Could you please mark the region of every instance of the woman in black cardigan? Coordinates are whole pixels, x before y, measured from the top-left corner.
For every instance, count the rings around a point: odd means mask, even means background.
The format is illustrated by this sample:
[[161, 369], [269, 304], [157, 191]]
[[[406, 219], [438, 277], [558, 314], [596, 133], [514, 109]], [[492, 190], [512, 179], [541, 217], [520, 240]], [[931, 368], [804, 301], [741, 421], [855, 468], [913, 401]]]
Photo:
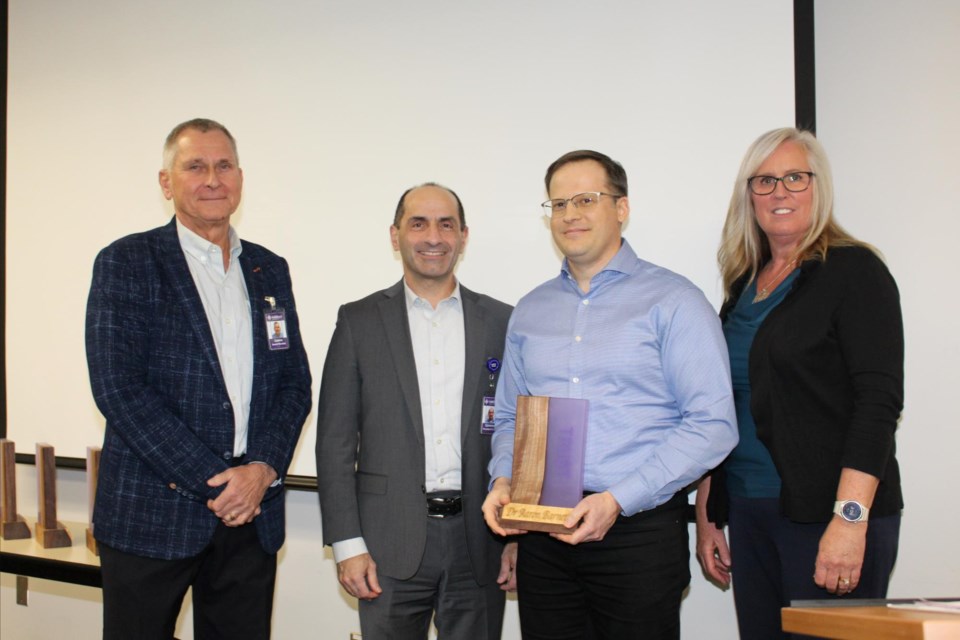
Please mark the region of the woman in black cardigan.
[[[697, 555], [708, 577], [726, 586], [735, 568], [734, 595], [741, 638], [781, 638], [780, 609], [792, 600], [840, 597], [884, 598], [897, 551], [902, 500], [894, 436], [903, 401], [903, 330], [897, 286], [875, 249], [853, 238], [833, 220], [833, 183], [824, 150], [811, 133], [783, 128], [764, 134], [748, 149], [733, 192], [718, 256], [726, 294], [721, 314], [728, 344], [741, 441], [724, 464], [699, 484], [697, 500]], [[729, 523], [729, 548], [721, 527]]]

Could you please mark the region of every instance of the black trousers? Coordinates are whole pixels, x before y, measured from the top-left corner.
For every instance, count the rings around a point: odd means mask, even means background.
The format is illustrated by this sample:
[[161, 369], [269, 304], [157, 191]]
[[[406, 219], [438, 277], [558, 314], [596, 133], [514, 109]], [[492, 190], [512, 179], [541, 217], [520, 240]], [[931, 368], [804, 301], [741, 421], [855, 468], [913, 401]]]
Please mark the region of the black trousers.
[[166, 560], [137, 556], [100, 544], [101, 570], [103, 580], [104, 640], [171, 640], [186, 590], [192, 586], [194, 636], [197, 640], [244, 639], [269, 639], [276, 568], [276, 555], [263, 552], [253, 523], [231, 529], [220, 523], [210, 543], [199, 555], [187, 559]]
[[517, 569], [519, 610], [522, 634], [525, 640], [638, 639], [680, 639], [680, 604], [683, 591], [690, 582], [688, 532], [685, 514], [686, 495], [682, 493], [657, 509], [628, 517], [620, 516], [602, 541], [572, 546], [541, 533], [530, 533], [520, 536]]

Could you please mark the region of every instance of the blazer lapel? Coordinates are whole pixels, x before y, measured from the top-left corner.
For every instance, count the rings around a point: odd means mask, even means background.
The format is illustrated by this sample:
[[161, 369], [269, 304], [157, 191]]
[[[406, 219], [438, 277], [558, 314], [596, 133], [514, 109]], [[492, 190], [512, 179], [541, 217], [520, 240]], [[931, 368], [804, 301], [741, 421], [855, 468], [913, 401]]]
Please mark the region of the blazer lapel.
[[251, 407], [260, 407], [265, 405], [261, 398], [256, 397], [258, 393], [266, 390], [263, 378], [265, 374], [264, 364], [268, 347], [266, 338], [261, 335], [261, 331], [265, 331], [263, 311], [269, 306], [264, 298], [271, 292], [265, 292], [261, 265], [252, 262], [248, 245], [243, 247], [240, 255], [239, 262], [248, 294], [251, 314], [251, 329], [253, 344], [253, 375]]
[[189, 270], [177, 233], [175, 217], [167, 226], [161, 229], [160, 248], [163, 255], [161, 262], [162, 268], [173, 287], [182, 309], [201, 344], [202, 350], [216, 377], [225, 388], [225, 383], [209, 324], [200, 296]]
[[476, 390], [483, 384], [486, 371], [482, 366], [489, 354], [485, 354], [484, 310], [477, 302], [478, 296], [461, 285], [460, 289], [461, 293], [464, 318], [465, 344], [465, 364], [462, 399], [461, 418], [461, 446], [465, 447], [472, 429], [479, 430], [480, 415], [475, 413]]
[[396, 372], [396, 376], [401, 388], [410, 420], [418, 442], [423, 445], [424, 436], [417, 373], [410, 332], [403, 286], [401, 282], [384, 291], [385, 298], [378, 305]]

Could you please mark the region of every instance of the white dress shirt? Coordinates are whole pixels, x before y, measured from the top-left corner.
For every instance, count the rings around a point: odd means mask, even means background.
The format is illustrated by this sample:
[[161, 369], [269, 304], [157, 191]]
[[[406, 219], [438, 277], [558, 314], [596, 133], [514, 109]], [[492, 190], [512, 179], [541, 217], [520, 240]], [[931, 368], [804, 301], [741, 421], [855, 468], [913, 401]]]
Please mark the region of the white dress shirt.
[[461, 421], [465, 356], [464, 320], [458, 282], [451, 296], [439, 302], [435, 310], [427, 300], [416, 295], [404, 282], [404, 287], [411, 338], [416, 363], [425, 443], [425, 486], [427, 492], [461, 490]]
[[235, 418], [234, 457], [246, 454], [247, 434], [253, 375], [253, 356], [251, 310], [248, 293], [239, 263], [242, 247], [238, 236], [231, 226], [229, 230], [230, 253], [228, 269], [224, 270], [222, 249], [188, 229], [177, 219], [178, 236], [190, 273], [199, 293], [210, 328]]

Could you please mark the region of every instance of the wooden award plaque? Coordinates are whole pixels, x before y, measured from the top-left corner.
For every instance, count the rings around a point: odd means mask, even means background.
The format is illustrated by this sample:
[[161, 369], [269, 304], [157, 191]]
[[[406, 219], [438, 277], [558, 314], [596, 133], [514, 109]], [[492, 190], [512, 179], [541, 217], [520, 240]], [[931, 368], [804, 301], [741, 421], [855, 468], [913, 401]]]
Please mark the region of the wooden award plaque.
[[72, 541], [66, 527], [61, 523], [57, 521], [56, 504], [56, 467], [54, 449], [50, 444], [36, 444], [36, 463], [38, 483], [38, 499], [39, 507], [35, 533], [36, 538], [43, 548], [55, 548], [71, 546]]
[[8, 540], [29, 538], [31, 534], [25, 519], [17, 513], [15, 450], [15, 442], [3, 438], [0, 442], [0, 537]]
[[511, 502], [503, 507], [499, 518], [505, 527], [534, 531], [569, 533], [573, 531], [562, 524], [573, 508], [582, 499], [583, 489], [584, 452], [586, 437], [588, 401], [584, 400], [535, 396], [518, 396], [517, 404], [515, 436], [511, 486]]
[[88, 526], [86, 529], [86, 547], [94, 554], [99, 556], [98, 546], [93, 534], [94, 527], [93, 520], [93, 512], [97, 487], [101, 453], [101, 447], [87, 447], [87, 477], [88, 499]]

